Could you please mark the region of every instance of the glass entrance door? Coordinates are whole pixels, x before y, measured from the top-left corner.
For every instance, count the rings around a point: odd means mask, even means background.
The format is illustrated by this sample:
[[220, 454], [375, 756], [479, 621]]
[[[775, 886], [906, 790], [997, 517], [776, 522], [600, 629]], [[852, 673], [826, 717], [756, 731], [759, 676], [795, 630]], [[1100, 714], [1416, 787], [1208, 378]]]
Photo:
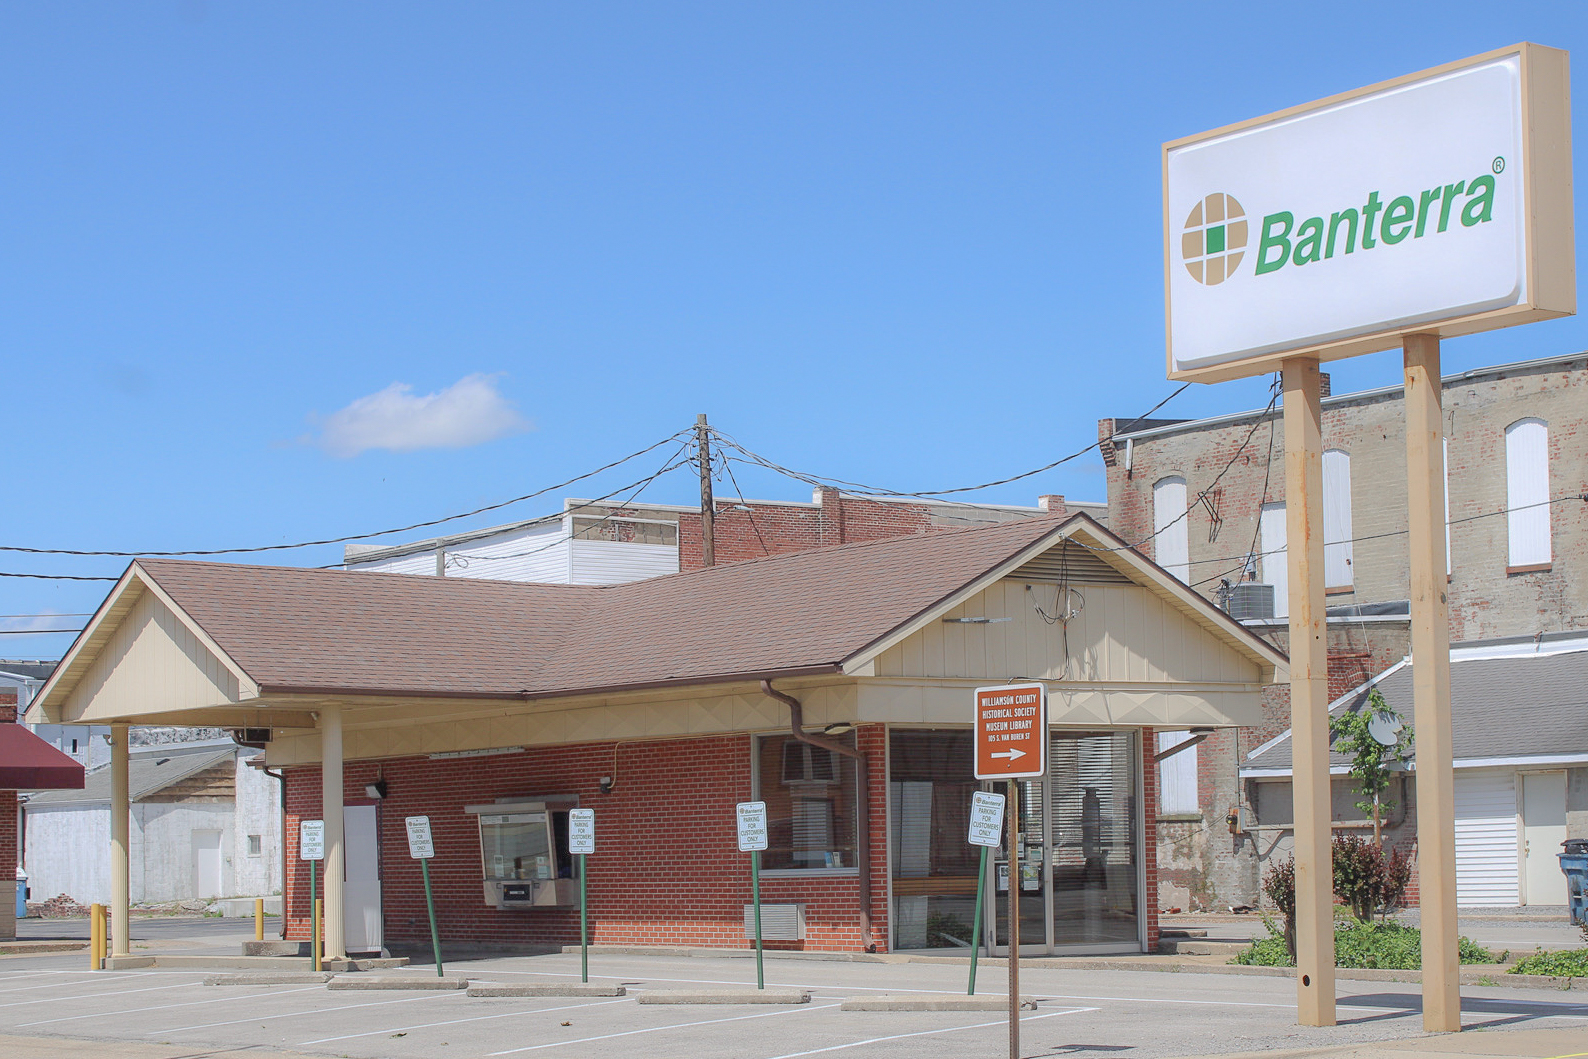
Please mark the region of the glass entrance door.
[[1008, 940], [1008, 886], [1019, 885], [1020, 942], [1023, 951], [1070, 952], [1139, 951], [1141, 944], [1140, 871], [1139, 732], [1131, 731], [1055, 731], [1050, 735], [1049, 770], [1045, 777], [1020, 781], [1021, 849], [1012, 870], [1006, 837], [995, 866], [995, 900], [988, 924], [1000, 952], [1006, 951]]

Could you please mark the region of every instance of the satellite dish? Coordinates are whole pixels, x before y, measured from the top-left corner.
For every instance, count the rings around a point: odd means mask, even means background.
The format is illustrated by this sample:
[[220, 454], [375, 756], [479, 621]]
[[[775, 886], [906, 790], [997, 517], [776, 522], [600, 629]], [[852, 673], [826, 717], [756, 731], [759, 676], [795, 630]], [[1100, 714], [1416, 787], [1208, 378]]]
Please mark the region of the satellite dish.
[[1368, 719], [1368, 731], [1371, 737], [1379, 744], [1388, 747], [1397, 745], [1399, 741], [1399, 733], [1402, 727], [1402, 720], [1392, 712], [1376, 712]]

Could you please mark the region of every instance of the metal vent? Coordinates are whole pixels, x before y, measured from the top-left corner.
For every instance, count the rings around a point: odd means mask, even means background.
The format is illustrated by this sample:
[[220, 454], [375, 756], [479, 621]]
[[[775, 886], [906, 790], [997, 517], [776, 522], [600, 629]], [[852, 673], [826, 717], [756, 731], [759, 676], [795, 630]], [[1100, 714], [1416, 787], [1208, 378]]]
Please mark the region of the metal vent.
[[1274, 585], [1244, 581], [1231, 585], [1228, 600], [1228, 611], [1231, 617], [1238, 621], [1262, 619], [1273, 619], [1275, 615]]
[[[805, 939], [805, 910], [803, 904], [770, 904], [762, 903], [761, 908], [762, 940], [787, 941], [799, 941]], [[756, 906], [746, 903], [743, 907], [743, 928], [745, 938], [755, 938], [754, 910]]]
[[1029, 581], [1064, 582], [1079, 584], [1132, 584], [1132, 580], [1108, 564], [1100, 552], [1066, 540], [1024, 564], [1007, 576], [1011, 579]]

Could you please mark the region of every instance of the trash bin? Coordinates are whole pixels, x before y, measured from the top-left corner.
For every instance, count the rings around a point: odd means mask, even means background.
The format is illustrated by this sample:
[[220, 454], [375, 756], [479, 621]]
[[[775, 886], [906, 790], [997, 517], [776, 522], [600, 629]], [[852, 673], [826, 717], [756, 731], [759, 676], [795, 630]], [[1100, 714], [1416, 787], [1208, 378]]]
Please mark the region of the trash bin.
[[24, 869], [18, 868], [16, 874], [15, 918], [20, 919], [25, 918], [27, 914], [26, 905], [28, 894], [28, 877]]
[[1566, 875], [1569, 915], [1572, 922], [1580, 926], [1588, 927], [1588, 839], [1576, 839], [1563, 842], [1564, 851], [1559, 857], [1562, 871]]

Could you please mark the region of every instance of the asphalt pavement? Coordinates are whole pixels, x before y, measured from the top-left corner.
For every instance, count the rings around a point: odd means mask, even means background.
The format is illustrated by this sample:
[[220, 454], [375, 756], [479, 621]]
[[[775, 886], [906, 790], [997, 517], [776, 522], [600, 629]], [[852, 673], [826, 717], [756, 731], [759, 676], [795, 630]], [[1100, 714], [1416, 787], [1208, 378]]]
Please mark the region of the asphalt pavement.
[[[624, 1054], [669, 1059], [785, 1059], [850, 1055], [872, 1059], [972, 1059], [1009, 1056], [1007, 1021], [1003, 1012], [841, 1010], [845, 999], [882, 995], [964, 994], [969, 967], [951, 962], [869, 962], [768, 957], [767, 987], [809, 992], [809, 1003], [785, 1005], [644, 1005], [637, 1001], [648, 991], [744, 989], [755, 985], [755, 964], [749, 953], [668, 956], [597, 952], [591, 955], [591, 980], [625, 987], [620, 997], [469, 997], [464, 990], [333, 991], [318, 983], [209, 986], [201, 969], [88, 972], [80, 954], [0, 957], [0, 1036], [0, 1054], [22, 1058], [93, 1055], [98, 1059], [172, 1059], [179, 1056], [337, 1055], [369, 1059], [528, 1056], [586, 1059]], [[1524, 1056], [1542, 1059], [1588, 1054], [1588, 991], [1470, 987], [1463, 991], [1463, 1035], [1424, 1036], [1415, 983], [1339, 981], [1339, 1026], [1312, 1029], [1296, 1025], [1295, 986], [1289, 978], [1036, 966], [1022, 967], [1021, 990], [1036, 1002], [1021, 1018], [1022, 1056], [1124, 1056], [1132, 1059], [1286, 1052], [1337, 1056], [1454, 1054]], [[581, 974], [577, 952], [446, 962], [446, 975], [502, 984], [577, 983]], [[252, 934], [248, 921], [231, 920], [229, 939], [206, 921], [191, 939], [150, 938], [150, 952], [234, 947]], [[977, 994], [1003, 995], [1007, 971], [993, 963], [980, 969]], [[434, 968], [421, 966], [382, 974], [433, 979]]]

